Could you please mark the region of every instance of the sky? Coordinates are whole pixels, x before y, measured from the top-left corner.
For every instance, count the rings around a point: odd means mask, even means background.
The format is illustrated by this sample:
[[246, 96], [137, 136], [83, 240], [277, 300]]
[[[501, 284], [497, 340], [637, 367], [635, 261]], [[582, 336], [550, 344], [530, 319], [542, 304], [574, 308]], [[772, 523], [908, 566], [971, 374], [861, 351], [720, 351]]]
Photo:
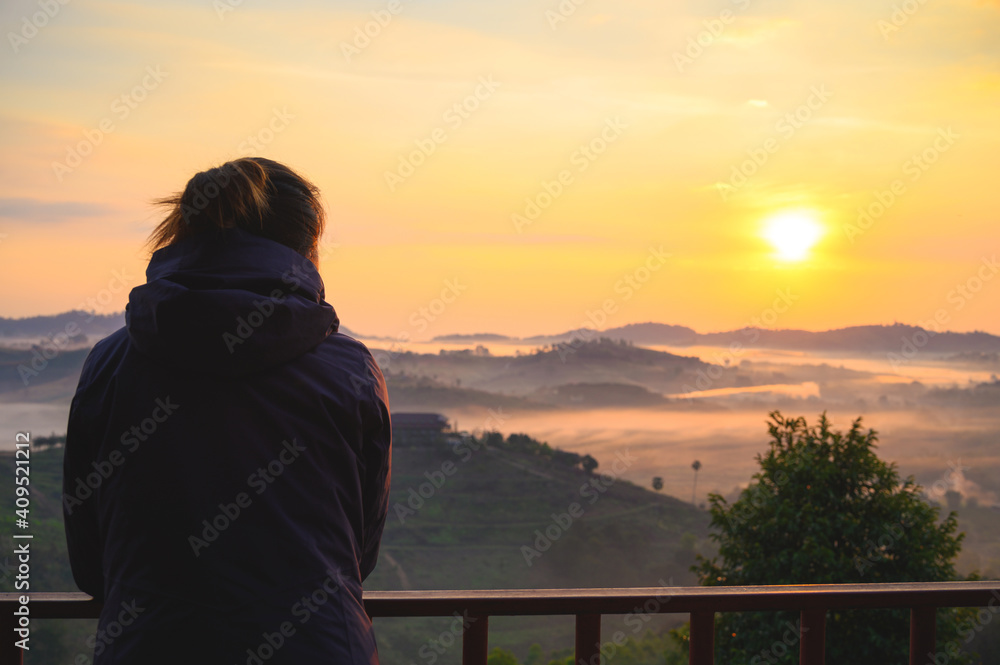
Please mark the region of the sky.
[[757, 326], [822, 330], [853, 325], [938, 322], [946, 330], [1000, 332], [1000, 186], [1000, 3], [995, 0], [847, 0], [843, 2], [768, 0], [508, 0], [501, 3], [446, 0], [109, 2], [81, 0], [6, 0], [0, 12], [0, 316], [23, 317], [71, 310], [121, 311], [131, 288], [145, 281], [146, 239], [161, 214], [150, 201], [182, 189], [193, 174], [239, 156], [260, 155], [286, 163], [319, 185], [330, 220], [321, 255], [327, 295], [346, 327], [362, 334], [417, 339], [452, 333], [493, 332], [521, 336], [650, 321], [686, 325], [702, 332]]

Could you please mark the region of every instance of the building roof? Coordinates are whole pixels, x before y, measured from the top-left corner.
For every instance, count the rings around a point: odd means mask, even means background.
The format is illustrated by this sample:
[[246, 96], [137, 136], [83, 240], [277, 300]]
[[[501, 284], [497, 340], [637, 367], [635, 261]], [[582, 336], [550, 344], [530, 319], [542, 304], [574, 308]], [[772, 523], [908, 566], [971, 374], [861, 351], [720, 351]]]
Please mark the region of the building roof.
[[439, 431], [447, 429], [449, 425], [448, 420], [445, 416], [435, 413], [418, 413], [399, 412], [391, 414], [391, 420], [393, 429], [412, 429], [437, 430]]

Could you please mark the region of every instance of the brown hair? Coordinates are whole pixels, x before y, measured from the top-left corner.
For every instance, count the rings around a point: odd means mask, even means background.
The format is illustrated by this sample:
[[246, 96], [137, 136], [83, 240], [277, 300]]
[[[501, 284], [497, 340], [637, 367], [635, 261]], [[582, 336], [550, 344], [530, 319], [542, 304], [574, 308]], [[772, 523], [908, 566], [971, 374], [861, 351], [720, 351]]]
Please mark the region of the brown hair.
[[262, 157], [249, 157], [235, 160], [197, 174], [189, 180], [183, 192], [159, 199], [154, 204], [168, 208], [167, 216], [152, 232], [148, 244], [154, 250], [173, 244], [185, 238], [208, 231], [231, 228], [238, 228], [283, 244], [313, 261], [317, 261], [317, 246], [325, 225], [325, 216], [318, 188], [283, 164]]

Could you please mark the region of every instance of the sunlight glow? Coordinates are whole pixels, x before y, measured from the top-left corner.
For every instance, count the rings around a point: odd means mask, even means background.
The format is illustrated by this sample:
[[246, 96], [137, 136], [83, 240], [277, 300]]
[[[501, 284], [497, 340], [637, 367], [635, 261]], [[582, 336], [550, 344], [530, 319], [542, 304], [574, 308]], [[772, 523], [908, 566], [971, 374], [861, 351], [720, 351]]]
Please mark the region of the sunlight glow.
[[775, 248], [778, 258], [787, 261], [800, 261], [806, 259], [809, 255], [810, 250], [824, 234], [823, 226], [816, 220], [816, 215], [810, 211], [786, 211], [770, 217], [767, 221], [762, 235]]

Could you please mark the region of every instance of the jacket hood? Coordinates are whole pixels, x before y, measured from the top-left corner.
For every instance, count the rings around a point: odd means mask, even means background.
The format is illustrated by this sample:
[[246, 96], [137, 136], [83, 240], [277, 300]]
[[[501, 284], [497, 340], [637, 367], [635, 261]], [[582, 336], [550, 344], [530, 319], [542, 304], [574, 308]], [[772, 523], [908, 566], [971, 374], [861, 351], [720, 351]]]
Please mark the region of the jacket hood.
[[147, 283], [131, 290], [126, 311], [126, 327], [133, 346], [159, 363], [188, 372], [242, 376], [277, 366], [309, 351], [338, 329], [339, 321], [333, 307], [324, 301], [324, 284], [314, 265], [299, 253], [279, 243], [236, 229], [227, 229], [217, 233], [194, 236], [154, 252], [146, 271]]

